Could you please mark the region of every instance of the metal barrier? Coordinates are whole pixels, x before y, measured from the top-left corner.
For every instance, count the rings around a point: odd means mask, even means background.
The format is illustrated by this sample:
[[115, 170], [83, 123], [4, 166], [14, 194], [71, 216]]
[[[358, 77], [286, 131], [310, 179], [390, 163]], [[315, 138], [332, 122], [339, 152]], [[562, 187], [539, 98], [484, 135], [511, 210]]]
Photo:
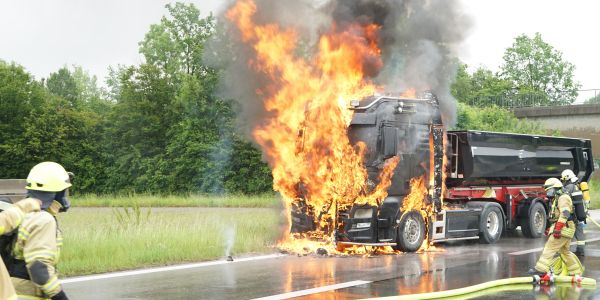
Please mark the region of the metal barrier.
[[578, 91], [575, 99], [571, 96], [565, 93], [565, 97], [555, 96], [553, 100], [546, 94], [538, 92], [520, 93], [514, 90], [501, 95], [493, 96], [477, 97], [466, 101], [466, 104], [478, 107], [486, 107], [495, 105], [495, 106], [507, 108], [532, 107], [545, 106], [556, 106], [575, 105], [593, 103], [600, 104], [600, 89], [583, 89]]

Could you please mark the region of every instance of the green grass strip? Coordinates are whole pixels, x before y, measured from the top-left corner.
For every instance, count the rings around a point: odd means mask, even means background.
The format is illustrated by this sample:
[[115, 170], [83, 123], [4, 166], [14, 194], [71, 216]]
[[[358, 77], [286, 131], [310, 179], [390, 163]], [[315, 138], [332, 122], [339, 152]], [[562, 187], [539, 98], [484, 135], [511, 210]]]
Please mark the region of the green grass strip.
[[58, 268], [62, 277], [97, 273], [136, 268], [224, 258], [226, 254], [237, 255], [251, 253], [267, 253], [275, 251], [272, 247], [278, 238], [279, 226], [282, 222], [280, 211], [275, 209], [249, 208], [150, 208], [130, 207], [126, 208], [74, 208], [68, 212], [59, 215], [59, 223], [64, 236], [64, 243]]

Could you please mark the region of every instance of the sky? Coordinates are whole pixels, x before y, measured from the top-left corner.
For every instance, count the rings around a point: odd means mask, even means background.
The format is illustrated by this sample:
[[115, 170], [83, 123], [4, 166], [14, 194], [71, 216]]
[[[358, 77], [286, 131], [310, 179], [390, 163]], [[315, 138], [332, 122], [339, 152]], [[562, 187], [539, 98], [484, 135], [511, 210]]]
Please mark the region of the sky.
[[[0, 0], [0, 59], [22, 65], [38, 79], [49, 75], [65, 65], [80, 65], [103, 82], [108, 72], [108, 66], [140, 64], [143, 60], [138, 52], [138, 42], [142, 40], [150, 25], [159, 21], [167, 12], [164, 5], [173, 1], [156, 0]], [[582, 89], [600, 89], [600, 38], [597, 34], [600, 1], [588, 0], [567, 1], [547, 0], [446, 0], [461, 2], [466, 15], [471, 19], [472, 25], [465, 43], [460, 47], [459, 58], [473, 68], [481, 66], [497, 71], [502, 62], [503, 51], [512, 45], [515, 37], [524, 33], [531, 36], [536, 32], [540, 32], [544, 40], [562, 52], [564, 59], [576, 65], [575, 79], [582, 83]], [[196, 0], [182, 2], [193, 2], [205, 16], [210, 12], [221, 10], [225, 0]], [[594, 96], [594, 92], [582, 92], [579, 101]]]

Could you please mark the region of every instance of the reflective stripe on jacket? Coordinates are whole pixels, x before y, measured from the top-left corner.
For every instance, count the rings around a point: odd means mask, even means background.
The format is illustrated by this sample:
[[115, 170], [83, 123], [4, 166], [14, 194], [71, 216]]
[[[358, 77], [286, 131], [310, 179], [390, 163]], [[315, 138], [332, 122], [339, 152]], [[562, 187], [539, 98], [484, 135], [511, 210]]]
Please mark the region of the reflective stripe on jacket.
[[24, 261], [30, 278], [27, 280], [13, 277], [12, 280], [16, 291], [20, 298], [25, 296], [42, 298], [54, 296], [62, 290], [56, 269], [60, 254], [60, 247], [62, 243], [62, 235], [58, 229], [55, 218], [49, 213], [45, 211], [40, 211], [27, 214], [24, 219], [22, 224], [19, 228], [17, 240], [13, 249], [13, 255], [15, 259]]
[[[10, 208], [5, 210], [0, 213], [0, 235], [7, 233], [12, 231], [19, 226], [23, 219], [24, 214], [19, 208], [15, 207]], [[6, 268], [2, 260], [0, 260], [0, 299], [16, 299], [16, 294], [11, 282], [10, 277]]]

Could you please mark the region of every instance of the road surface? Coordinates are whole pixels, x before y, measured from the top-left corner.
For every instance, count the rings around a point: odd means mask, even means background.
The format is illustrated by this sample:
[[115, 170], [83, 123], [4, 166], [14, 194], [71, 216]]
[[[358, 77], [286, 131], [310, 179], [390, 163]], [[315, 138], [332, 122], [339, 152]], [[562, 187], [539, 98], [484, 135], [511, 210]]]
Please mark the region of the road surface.
[[[295, 298], [302, 299], [350, 299], [430, 292], [458, 288], [502, 278], [526, 276], [527, 270], [535, 264], [544, 244], [545, 239], [530, 239], [518, 237], [504, 237], [495, 245], [479, 244], [476, 240], [443, 244], [441, 252], [413, 253], [394, 255], [378, 255], [370, 257], [336, 257], [280, 255], [276, 254], [242, 258], [234, 257], [234, 262], [220, 261], [209, 262], [65, 279], [62, 285], [71, 299], [249, 299], [265, 297], [269, 299]], [[551, 299], [600, 299], [600, 290], [583, 289], [566, 286], [536, 288], [528, 284], [508, 291], [496, 291], [490, 295], [480, 294], [478, 299], [536, 299], [542, 295], [552, 295]], [[589, 224], [587, 231], [588, 244], [584, 261], [586, 268], [585, 276], [600, 280], [600, 230]]]

